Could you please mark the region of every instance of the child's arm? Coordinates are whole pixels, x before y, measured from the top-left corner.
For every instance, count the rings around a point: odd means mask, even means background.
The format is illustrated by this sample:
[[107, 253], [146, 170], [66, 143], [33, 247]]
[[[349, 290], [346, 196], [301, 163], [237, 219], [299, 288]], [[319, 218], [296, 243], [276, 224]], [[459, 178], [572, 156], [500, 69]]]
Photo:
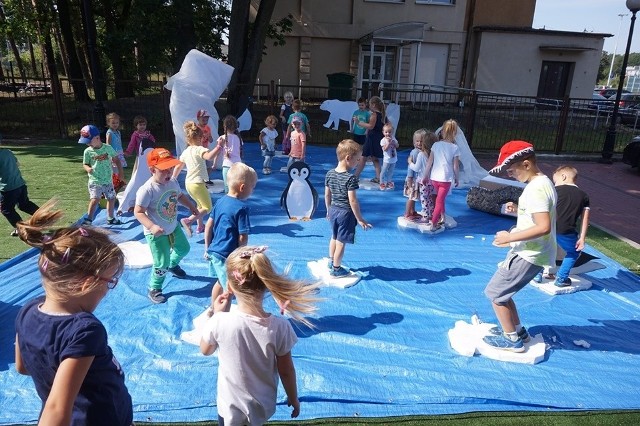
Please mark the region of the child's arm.
[[279, 116], [281, 120], [282, 123], [285, 123], [285, 115], [284, 117], [285, 107], [284, 103], [281, 107]]
[[301, 133], [300, 137], [301, 151], [301, 158], [303, 162], [305, 160], [306, 152], [306, 137], [305, 133]]
[[137, 146], [138, 142], [137, 133], [134, 131], [131, 136], [130, 141], [125, 151], [124, 152], [125, 155], [132, 155], [135, 150], [136, 152], [138, 147]]
[[459, 183], [459, 157], [457, 156], [455, 156], [453, 160], [454, 178], [454, 186], [457, 187], [458, 187]]
[[183, 193], [181, 193], [178, 197], [178, 201], [183, 205], [189, 209], [191, 213], [194, 217], [189, 219], [195, 219], [200, 213], [197, 208], [197, 205], [194, 204], [190, 198]]
[[359, 224], [365, 231], [373, 226], [367, 222], [362, 216], [360, 210], [359, 202], [357, 198], [355, 190], [349, 190], [348, 195], [350, 206]]
[[134, 215], [141, 225], [148, 229], [154, 236], [158, 236], [164, 234], [164, 229], [153, 222], [146, 214], [146, 208], [142, 206], [136, 204], [134, 208]]
[[92, 174], [93, 172], [93, 170], [91, 166], [87, 164], [83, 164], [83, 167], [85, 171], [89, 174]]
[[291, 418], [297, 418], [300, 412], [300, 403], [298, 398], [295, 367], [292, 359], [291, 352], [289, 352], [282, 356], [277, 356], [277, 369], [283, 386], [287, 395], [287, 405], [292, 407]]
[[585, 206], [582, 213], [582, 218], [580, 230], [580, 234], [579, 238], [576, 243], [576, 250], [583, 251], [585, 244], [587, 232], [589, 224], [590, 208]]
[[67, 358], [62, 361], [57, 369], [51, 389], [41, 414], [39, 424], [44, 425], [70, 425], [72, 413], [74, 403], [88, 371], [95, 357], [91, 356], [78, 358]]
[[112, 136], [110, 132], [107, 132], [106, 135], [105, 140], [106, 144], [111, 145], [111, 142]]
[[19, 374], [26, 375], [30, 375], [25, 366], [22, 358], [18, 340], [18, 335], [16, 332], [15, 347], [15, 366], [16, 370]]
[[182, 161], [181, 160], [180, 164], [176, 165], [172, 174], [172, 179], [177, 179], [177, 178], [186, 164]]
[[540, 237], [549, 233], [551, 229], [551, 220], [549, 212], [538, 212], [532, 214], [534, 226], [524, 230], [519, 230], [514, 232], [504, 231], [499, 231], [496, 235], [494, 241], [495, 245], [505, 245], [512, 242], [525, 241]]
[[362, 121], [358, 119], [357, 123], [359, 126], [369, 130], [374, 128], [377, 120], [377, 114], [373, 113], [369, 116], [369, 121], [367, 122]]
[[203, 159], [208, 160], [210, 161], [214, 159], [220, 151], [222, 146], [218, 143], [215, 147], [202, 155]]
[[125, 183], [124, 178], [124, 173], [123, 169], [122, 164], [119, 157], [117, 155], [113, 157], [112, 158], [113, 162], [115, 163], [118, 170], [118, 175], [123, 183]]
[[213, 224], [214, 222], [212, 217], [209, 217], [206, 223], [205, 222], [204, 239], [204, 258], [208, 260], [208, 256], [207, 252], [208, 248], [212, 241], [213, 233]]
[[328, 220], [329, 216], [329, 211], [331, 204], [331, 191], [329, 187], [327, 186], [325, 186], [325, 195], [324, 195], [326, 210], [326, 217]]
[[266, 135], [264, 131], [261, 131], [259, 135], [259, 140], [261, 148], [262, 149], [266, 149], [267, 147], [266, 143], [264, 140], [264, 138]]

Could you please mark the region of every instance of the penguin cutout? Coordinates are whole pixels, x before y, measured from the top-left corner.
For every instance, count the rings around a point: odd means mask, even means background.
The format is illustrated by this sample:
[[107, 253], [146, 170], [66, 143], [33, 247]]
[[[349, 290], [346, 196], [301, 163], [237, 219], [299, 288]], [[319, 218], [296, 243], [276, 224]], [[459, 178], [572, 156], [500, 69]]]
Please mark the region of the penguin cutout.
[[311, 171], [308, 165], [301, 161], [296, 161], [289, 166], [288, 171], [289, 181], [285, 189], [282, 194], [280, 205], [286, 210], [287, 214], [291, 220], [310, 220], [317, 207], [318, 201], [318, 194], [309, 179]]

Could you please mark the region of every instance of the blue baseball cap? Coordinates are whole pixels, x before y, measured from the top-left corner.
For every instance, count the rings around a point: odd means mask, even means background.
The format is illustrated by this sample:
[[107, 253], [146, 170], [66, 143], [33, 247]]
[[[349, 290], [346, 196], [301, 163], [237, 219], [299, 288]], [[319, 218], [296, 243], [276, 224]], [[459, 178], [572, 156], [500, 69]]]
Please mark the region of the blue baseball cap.
[[94, 137], [100, 135], [100, 131], [96, 126], [92, 125], [85, 125], [80, 131], [80, 137], [78, 141], [79, 144], [89, 144]]

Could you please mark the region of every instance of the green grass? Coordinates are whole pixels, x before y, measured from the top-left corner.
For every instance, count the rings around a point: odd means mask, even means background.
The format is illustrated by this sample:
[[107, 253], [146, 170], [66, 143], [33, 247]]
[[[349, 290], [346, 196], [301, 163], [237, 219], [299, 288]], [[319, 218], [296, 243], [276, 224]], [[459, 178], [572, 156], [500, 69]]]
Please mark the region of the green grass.
[[[84, 146], [77, 144], [75, 140], [58, 140], [36, 145], [31, 144], [1, 145], [15, 152], [21, 165], [22, 174], [27, 182], [30, 198], [40, 205], [50, 198], [52, 194], [57, 194], [61, 207], [65, 212], [66, 224], [74, 222], [85, 213], [88, 201], [87, 190], [87, 177], [81, 165], [82, 154]], [[409, 426], [428, 425], [511, 425], [516, 423], [520, 426], [562, 425], [631, 425], [640, 424], [640, 411], [587, 411], [583, 412], [568, 412], [469, 413], [458, 415], [397, 417], [365, 419], [355, 418], [332, 418], [295, 422], [270, 422], [269, 425], [348, 425], [352, 426], [367, 425], [405, 425]], [[624, 242], [593, 226], [589, 232], [587, 243], [632, 271], [640, 274], [640, 251]], [[21, 240], [8, 236], [12, 229], [6, 220], [0, 220], [0, 263], [9, 259], [29, 248]], [[198, 422], [194, 423], [154, 423], [155, 426], [202, 426], [215, 425], [215, 422]], [[125, 171], [130, 173], [131, 167]]]

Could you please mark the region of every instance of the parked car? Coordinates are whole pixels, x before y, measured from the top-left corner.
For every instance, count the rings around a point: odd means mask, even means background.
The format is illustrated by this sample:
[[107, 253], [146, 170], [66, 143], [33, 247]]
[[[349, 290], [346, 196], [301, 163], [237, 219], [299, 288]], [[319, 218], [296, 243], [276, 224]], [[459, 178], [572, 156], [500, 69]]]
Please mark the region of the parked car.
[[[614, 100], [617, 93], [617, 88], [604, 88], [606, 89], [594, 90], [594, 93], [597, 93], [605, 97], [605, 98], [609, 98], [613, 97], [613, 101]], [[626, 93], [632, 93], [627, 90], [623, 89], [622, 92], [623, 96]]]
[[640, 136], [636, 136], [628, 143], [623, 152], [623, 157], [622, 159], [623, 163], [630, 165], [634, 168], [638, 168], [639, 173], [640, 171]]
[[640, 103], [636, 103], [626, 108], [620, 108], [618, 112], [619, 122], [621, 124], [632, 126], [636, 126], [640, 125]]
[[594, 92], [592, 96], [592, 100], [588, 107], [590, 109], [595, 109], [599, 111], [609, 111], [613, 109], [614, 101], [610, 100], [603, 96], [598, 93]]

